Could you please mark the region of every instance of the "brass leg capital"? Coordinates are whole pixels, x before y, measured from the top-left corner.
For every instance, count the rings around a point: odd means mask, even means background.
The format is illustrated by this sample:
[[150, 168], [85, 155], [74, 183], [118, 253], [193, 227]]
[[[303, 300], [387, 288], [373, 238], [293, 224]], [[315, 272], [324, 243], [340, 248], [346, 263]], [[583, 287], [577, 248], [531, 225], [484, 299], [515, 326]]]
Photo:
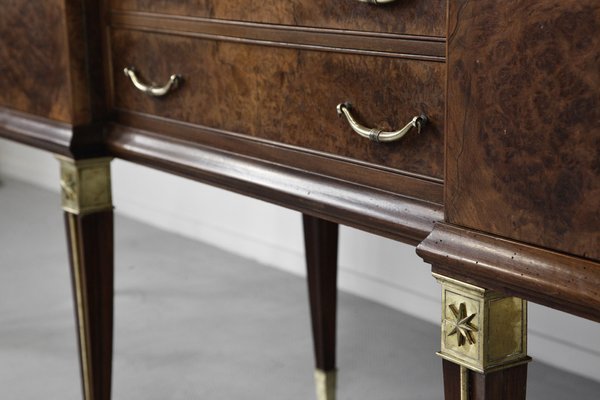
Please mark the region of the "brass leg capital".
[[531, 360], [527, 355], [527, 302], [522, 299], [479, 287], [444, 276], [433, 274], [442, 287], [441, 351], [437, 354], [443, 358], [470, 370], [485, 374], [525, 363]]
[[56, 156], [60, 164], [61, 201], [63, 210], [69, 213], [79, 215], [83, 215], [112, 208], [110, 164], [111, 158], [99, 158], [80, 160], [75, 160], [60, 156]]
[[317, 400], [335, 400], [336, 396], [336, 392], [337, 370], [325, 371], [317, 369], [315, 372], [315, 378], [316, 388]]

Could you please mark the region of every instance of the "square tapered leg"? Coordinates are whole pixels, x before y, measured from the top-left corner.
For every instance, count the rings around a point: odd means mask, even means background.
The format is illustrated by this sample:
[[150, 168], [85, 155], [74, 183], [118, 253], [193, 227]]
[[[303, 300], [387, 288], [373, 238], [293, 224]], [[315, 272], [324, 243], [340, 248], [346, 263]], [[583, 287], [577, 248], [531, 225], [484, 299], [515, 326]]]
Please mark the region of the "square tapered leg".
[[336, 320], [337, 298], [337, 265], [338, 243], [338, 225], [334, 223], [310, 216], [304, 214], [303, 219], [307, 268], [307, 273], [314, 349], [316, 365], [315, 380], [318, 400], [334, 400], [336, 391]]
[[111, 400], [111, 387], [113, 322], [113, 214], [111, 198], [109, 158], [76, 161], [59, 156], [61, 168], [61, 193], [66, 229], [72, 280], [84, 400]]

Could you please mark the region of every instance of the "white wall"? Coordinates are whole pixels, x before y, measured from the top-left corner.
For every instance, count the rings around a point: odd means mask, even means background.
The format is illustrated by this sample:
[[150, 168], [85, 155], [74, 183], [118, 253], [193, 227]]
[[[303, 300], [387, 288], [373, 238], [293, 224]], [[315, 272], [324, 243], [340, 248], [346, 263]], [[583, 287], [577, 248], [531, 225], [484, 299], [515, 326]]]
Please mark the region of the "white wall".
[[[304, 275], [302, 231], [300, 214], [272, 205], [122, 161], [116, 160], [113, 164], [113, 196], [117, 212], [167, 230], [209, 243], [263, 263], [299, 275]], [[412, 247], [342, 226], [340, 234], [340, 261], [339, 284], [341, 289], [364, 297], [437, 324], [440, 317], [440, 289], [431, 276], [429, 268], [415, 253]], [[529, 322], [529, 353], [533, 358], [600, 381], [600, 324], [530, 303]], [[0, 174], [32, 183], [51, 190], [58, 189], [58, 163], [46, 153], [0, 139]]]

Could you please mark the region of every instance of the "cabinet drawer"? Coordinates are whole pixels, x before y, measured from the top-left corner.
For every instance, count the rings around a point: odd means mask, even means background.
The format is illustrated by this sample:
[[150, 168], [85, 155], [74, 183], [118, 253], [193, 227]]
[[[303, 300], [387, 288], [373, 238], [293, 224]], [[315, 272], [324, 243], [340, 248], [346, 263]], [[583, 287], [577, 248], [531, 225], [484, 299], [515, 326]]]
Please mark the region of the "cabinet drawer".
[[[444, 63], [409, 60], [399, 58], [294, 49], [218, 41], [121, 29], [114, 29], [112, 33], [112, 61], [114, 88], [114, 106], [122, 111], [148, 114], [217, 129], [232, 133], [337, 157], [438, 178], [443, 176], [443, 123]], [[336, 111], [337, 103], [351, 102], [360, 123], [388, 131], [404, 126], [415, 116], [425, 114], [430, 120], [419, 135], [415, 129], [396, 143], [376, 143], [355, 134], [344, 118], [338, 118]], [[139, 71], [141, 80], [163, 83], [171, 74], [180, 74], [184, 79], [177, 89], [163, 97], [151, 97], [137, 90], [122, 70], [132, 65]]]
[[350, 30], [445, 37], [446, 0], [398, 0], [393, 3], [381, 5], [369, 4], [354, 0], [188, 0], [112, 0], [112, 9], [123, 11], [140, 11], [240, 21]]

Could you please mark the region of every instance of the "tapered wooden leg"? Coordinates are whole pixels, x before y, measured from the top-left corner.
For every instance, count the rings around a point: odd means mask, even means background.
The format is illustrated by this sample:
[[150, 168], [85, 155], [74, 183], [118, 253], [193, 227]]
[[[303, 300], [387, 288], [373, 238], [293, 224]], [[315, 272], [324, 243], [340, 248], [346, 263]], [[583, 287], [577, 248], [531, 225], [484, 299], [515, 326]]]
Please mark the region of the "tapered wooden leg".
[[531, 360], [526, 354], [527, 334], [526, 302], [520, 299], [458, 281], [438, 274], [434, 274], [442, 286], [442, 309], [441, 350], [438, 354], [443, 358], [444, 394], [446, 400], [526, 400], [527, 363]]
[[71, 271], [80, 359], [83, 394], [84, 400], [109, 400], [111, 396], [112, 346], [113, 328], [113, 215], [110, 192], [109, 159], [100, 159], [77, 161], [59, 158], [61, 165], [62, 204], [64, 210]]
[[461, 400], [461, 382], [466, 383], [461, 378], [461, 369], [460, 365], [451, 362], [443, 359], [442, 361], [443, 367], [444, 398], [446, 400]]
[[336, 376], [336, 322], [337, 300], [337, 275], [338, 225], [324, 220], [303, 214], [308, 285], [316, 369], [315, 375], [318, 400], [335, 400]]
[[[444, 400], [462, 400], [466, 399], [483, 400], [502, 400], [509, 399], [524, 400], [526, 396], [527, 364], [519, 365], [498, 371], [485, 374], [473, 371], [447, 360], [443, 360], [444, 390]], [[461, 385], [466, 387], [461, 391]]]

